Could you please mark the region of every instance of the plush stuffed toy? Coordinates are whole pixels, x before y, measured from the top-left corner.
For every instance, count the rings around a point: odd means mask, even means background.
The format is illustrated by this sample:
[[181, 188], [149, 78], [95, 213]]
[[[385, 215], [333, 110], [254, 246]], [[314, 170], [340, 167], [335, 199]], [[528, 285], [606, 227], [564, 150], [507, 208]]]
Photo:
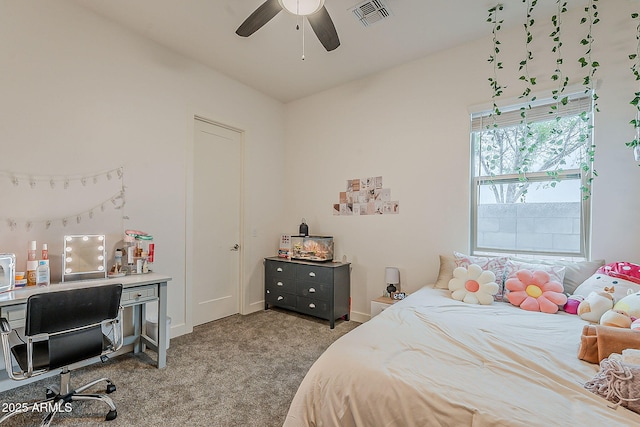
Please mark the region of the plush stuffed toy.
[[632, 324], [632, 320], [630, 316], [625, 312], [612, 309], [613, 310], [609, 310], [602, 315], [600, 319], [600, 324], [604, 326], [616, 327], [621, 328], [630, 328]]
[[485, 305], [492, 304], [494, 300], [494, 295], [498, 292], [499, 287], [495, 280], [495, 274], [491, 271], [483, 271], [479, 265], [472, 264], [467, 267], [457, 267], [453, 272], [453, 278], [449, 281], [448, 288], [452, 293], [452, 298], [466, 303], [475, 304], [483, 304]]
[[534, 311], [539, 311], [552, 314], [557, 312], [560, 306], [566, 304], [567, 300], [567, 296], [563, 293], [563, 285], [555, 281], [551, 281], [549, 274], [544, 271], [532, 271], [523, 269], [516, 272], [514, 277], [509, 278], [506, 282], [506, 288], [510, 291], [507, 297], [510, 303], [519, 307], [525, 310]]
[[627, 262], [617, 262], [600, 267], [597, 271], [597, 273], [601, 273], [616, 278], [620, 278], [640, 285], [640, 265], [635, 264]]
[[595, 323], [599, 323], [603, 314], [614, 307], [613, 294], [615, 291], [614, 287], [605, 287], [603, 291], [597, 292], [591, 292], [586, 298], [578, 307], [578, 315], [583, 319]]
[[630, 317], [634, 319], [640, 318], [640, 291], [636, 292], [629, 290], [627, 296], [619, 300], [613, 307], [613, 309], [619, 311], [624, 312]]
[[579, 306], [582, 301], [584, 301], [584, 297], [580, 295], [570, 295], [572, 296], [568, 296], [568, 298], [567, 302], [564, 306], [563, 308], [566, 313], [571, 314], [577, 315], [578, 309]]

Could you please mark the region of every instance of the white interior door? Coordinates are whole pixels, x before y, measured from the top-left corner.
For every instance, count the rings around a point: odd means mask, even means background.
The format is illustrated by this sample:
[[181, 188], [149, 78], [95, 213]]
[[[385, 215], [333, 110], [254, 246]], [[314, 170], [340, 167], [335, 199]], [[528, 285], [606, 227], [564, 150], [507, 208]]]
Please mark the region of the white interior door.
[[193, 163], [192, 232], [191, 264], [192, 292], [192, 318], [194, 326], [222, 318], [239, 312], [240, 267], [240, 252], [242, 152], [240, 132], [218, 125], [196, 119]]

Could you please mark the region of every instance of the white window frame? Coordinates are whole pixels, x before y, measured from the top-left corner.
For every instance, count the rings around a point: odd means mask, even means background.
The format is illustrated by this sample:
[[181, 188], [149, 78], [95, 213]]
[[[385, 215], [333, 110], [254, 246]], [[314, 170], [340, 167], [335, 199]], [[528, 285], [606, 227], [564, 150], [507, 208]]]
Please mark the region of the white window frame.
[[[501, 249], [479, 246], [477, 237], [478, 227], [478, 203], [480, 187], [487, 183], [507, 184], [521, 181], [521, 174], [509, 174], [494, 176], [476, 176], [475, 140], [474, 133], [490, 126], [506, 127], [522, 123], [521, 113], [523, 104], [514, 104], [507, 107], [501, 108], [501, 114], [497, 116], [491, 114], [493, 110], [471, 113], [470, 149], [471, 191], [470, 234], [470, 248], [472, 254], [519, 254], [542, 255], [552, 257], [568, 257], [590, 259], [591, 225], [591, 203], [592, 197], [581, 197], [580, 252], [520, 250], [514, 248], [506, 249]], [[564, 105], [551, 98], [536, 101], [534, 105], [530, 103], [525, 106], [528, 120], [534, 121], [547, 120], [556, 116], [567, 116], [576, 115], [588, 109], [590, 116], [589, 124], [592, 128], [589, 134], [589, 138], [585, 143], [585, 148], [593, 146], [593, 92], [580, 92], [569, 96], [570, 102]], [[582, 187], [587, 186], [591, 178], [592, 164], [586, 172], [581, 169], [570, 169], [559, 171], [556, 177], [549, 176], [546, 172], [530, 172], [526, 173], [527, 182], [550, 182], [571, 179], [580, 179]], [[549, 114], [550, 106], [555, 104], [557, 107], [555, 115]]]

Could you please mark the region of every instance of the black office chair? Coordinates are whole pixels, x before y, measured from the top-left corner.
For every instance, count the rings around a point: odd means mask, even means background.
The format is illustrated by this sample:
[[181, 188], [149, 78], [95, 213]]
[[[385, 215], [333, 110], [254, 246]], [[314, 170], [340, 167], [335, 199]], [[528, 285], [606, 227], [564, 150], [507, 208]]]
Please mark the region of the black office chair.
[[[30, 296], [27, 301], [26, 318], [23, 339], [13, 330], [19, 341], [12, 346], [10, 342], [11, 327], [5, 318], [0, 318], [0, 330], [6, 370], [12, 380], [23, 380], [61, 368], [59, 387], [54, 385], [47, 389], [45, 400], [32, 403], [27, 407], [19, 407], [16, 412], [7, 413], [0, 419], [0, 423], [18, 413], [27, 412], [45, 407], [51, 411], [44, 415], [41, 425], [48, 426], [57, 412], [69, 410], [69, 402], [83, 400], [98, 400], [108, 405], [110, 409], [106, 416], [106, 420], [114, 420], [117, 415], [116, 407], [110, 397], [100, 394], [82, 394], [83, 391], [103, 381], [107, 384], [106, 393], [113, 393], [117, 387], [107, 378], [101, 378], [79, 388], [71, 389], [69, 365], [99, 356], [105, 361], [106, 355], [119, 349], [122, 345], [121, 299], [122, 285], [101, 285], [61, 291], [55, 291], [52, 287], [49, 291]], [[12, 355], [19, 368], [15, 372]]]

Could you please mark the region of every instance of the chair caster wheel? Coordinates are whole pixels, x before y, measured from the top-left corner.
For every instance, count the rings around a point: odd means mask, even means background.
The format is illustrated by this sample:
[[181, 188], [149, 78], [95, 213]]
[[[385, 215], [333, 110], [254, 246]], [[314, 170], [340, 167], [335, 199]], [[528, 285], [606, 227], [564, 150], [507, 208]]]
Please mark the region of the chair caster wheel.
[[117, 416], [117, 412], [116, 410], [112, 410], [108, 412], [105, 418], [106, 421], [110, 421], [115, 419]]
[[46, 397], [47, 399], [51, 399], [55, 397], [56, 395], [56, 393], [52, 390], [47, 388], [46, 391]]
[[112, 393], [116, 391], [116, 386], [113, 384], [108, 384], [106, 389], [106, 393], [108, 394]]

